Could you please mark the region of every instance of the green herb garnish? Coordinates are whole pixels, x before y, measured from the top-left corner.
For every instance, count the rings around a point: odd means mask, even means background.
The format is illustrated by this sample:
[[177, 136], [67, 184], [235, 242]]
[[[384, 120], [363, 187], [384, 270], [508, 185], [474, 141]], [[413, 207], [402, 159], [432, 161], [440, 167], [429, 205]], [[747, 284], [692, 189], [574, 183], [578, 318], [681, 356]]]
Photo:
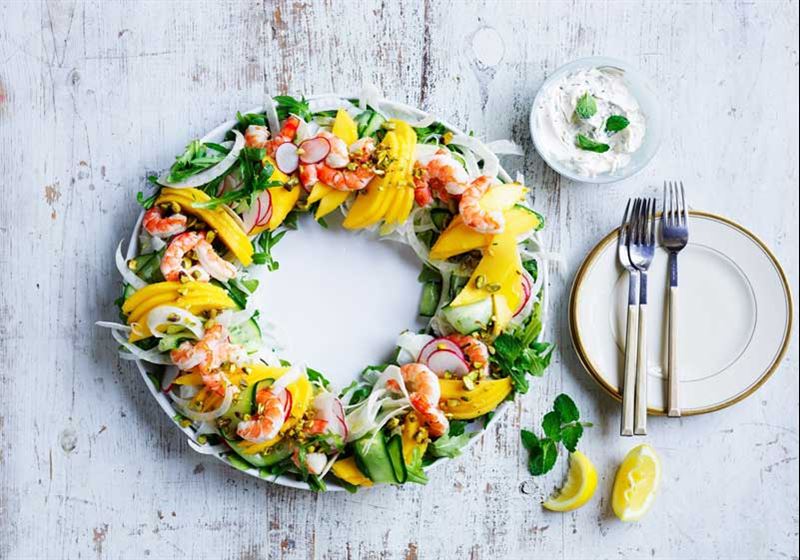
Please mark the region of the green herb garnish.
[[[226, 152], [222, 152], [223, 148], [215, 144], [210, 146], [197, 140], [192, 140], [187, 146], [183, 154], [176, 157], [175, 163], [171, 166], [167, 181], [171, 183], [180, 182], [209, 168], [215, 165], [224, 159]], [[209, 148], [217, 154], [213, 154], [209, 152]], [[222, 150], [217, 150], [217, 148], [222, 148]]]
[[625, 129], [631, 122], [625, 117], [621, 115], [612, 115], [608, 117], [605, 126], [605, 130], [608, 132], [618, 132]]
[[308, 101], [303, 97], [299, 100], [287, 95], [274, 96], [274, 99], [277, 104], [276, 111], [280, 120], [285, 120], [291, 113], [301, 118], [306, 121], [310, 121], [313, 116], [310, 110]]
[[288, 230], [285, 229], [277, 232], [266, 230], [259, 235], [254, 242], [254, 247], [259, 250], [252, 254], [253, 262], [258, 265], [266, 265], [269, 271], [276, 271], [279, 267], [279, 263], [273, 257], [271, 252], [274, 247], [283, 237]]
[[551, 470], [555, 464], [558, 456], [559, 442], [570, 452], [575, 452], [579, 440], [583, 433], [584, 427], [591, 427], [591, 423], [579, 422], [580, 412], [572, 399], [565, 394], [559, 394], [553, 404], [553, 409], [544, 416], [542, 422], [542, 429], [545, 435], [540, 438], [534, 432], [527, 430], [521, 430], [521, 438], [523, 444], [529, 452], [529, 469], [532, 475], [537, 476], [545, 473]]
[[495, 352], [490, 359], [497, 366], [501, 373], [511, 378], [514, 389], [520, 393], [525, 393], [529, 390], [528, 375], [540, 377], [549, 365], [554, 347], [548, 343], [535, 341], [542, 329], [541, 318], [541, 304], [536, 302], [528, 322], [524, 327], [501, 333], [494, 341]]
[[597, 111], [597, 105], [593, 96], [587, 91], [579, 98], [576, 105], [575, 112], [581, 119], [590, 119]]
[[587, 151], [591, 151], [599, 153], [603, 153], [609, 150], [611, 148], [608, 144], [597, 142], [582, 134], [577, 134], [576, 139], [576, 144], [579, 148]]

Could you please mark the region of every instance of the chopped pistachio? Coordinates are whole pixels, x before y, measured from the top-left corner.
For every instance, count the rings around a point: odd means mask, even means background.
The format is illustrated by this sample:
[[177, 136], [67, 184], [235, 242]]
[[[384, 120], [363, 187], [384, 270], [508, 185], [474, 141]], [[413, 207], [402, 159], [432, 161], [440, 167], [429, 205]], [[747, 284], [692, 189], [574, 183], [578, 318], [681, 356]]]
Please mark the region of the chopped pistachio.
[[138, 265], [137, 260], [135, 259], [130, 259], [132, 260], [128, 261], [128, 267], [129, 269], [134, 271], [137, 269]]

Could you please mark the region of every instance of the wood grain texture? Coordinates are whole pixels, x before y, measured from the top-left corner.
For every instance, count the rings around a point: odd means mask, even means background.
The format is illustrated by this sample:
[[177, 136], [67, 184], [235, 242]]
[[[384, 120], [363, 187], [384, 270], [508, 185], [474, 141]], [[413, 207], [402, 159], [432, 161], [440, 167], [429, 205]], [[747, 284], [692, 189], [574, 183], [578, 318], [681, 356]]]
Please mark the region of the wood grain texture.
[[[798, 294], [798, 2], [371, 2], [212, 2], [26, 1], [0, 0], [0, 165], [4, 182], [0, 204], [0, 266], [4, 279], [0, 311], [0, 558], [319, 558], [798, 558], [798, 329], [781, 370], [756, 395], [731, 409], [696, 419], [651, 418], [649, 440], [664, 458], [664, 489], [650, 515], [637, 526], [615, 522], [607, 505], [614, 469], [631, 443], [618, 437], [618, 408], [583, 372], [571, 348], [565, 311], [566, 293], [581, 256], [616, 223], [621, 202], [630, 195], [656, 191], [664, 178], [681, 178], [691, 190], [691, 206], [724, 214], [750, 227], [770, 245], [786, 267], [794, 293]], [[132, 366], [119, 362], [109, 336], [93, 327], [94, 320], [111, 316], [118, 287], [112, 252], [138, 213], [132, 201], [148, 172], [163, 169], [188, 140], [270, 94], [354, 90], [372, 81], [391, 97], [422, 106], [487, 139], [512, 137], [528, 149], [524, 160], [508, 160], [510, 170], [522, 169], [548, 222], [547, 241], [565, 259], [551, 277], [551, 338], [560, 345], [551, 370], [470, 453], [435, 472], [428, 487], [386, 488], [351, 495], [319, 495], [273, 487], [193, 453], [150, 398]], [[657, 158], [638, 176], [610, 186], [578, 185], [559, 178], [534, 154], [526, 123], [537, 86], [560, 64], [589, 54], [625, 57], [654, 79], [667, 117], [667, 134]], [[561, 390], [574, 395], [595, 426], [583, 445], [602, 475], [596, 500], [580, 511], [565, 515], [544, 513], [538, 503], [562, 478], [565, 466], [532, 484], [533, 496], [519, 490], [529, 478], [517, 431], [538, 422], [545, 408]], [[485, 48], [472, 48], [477, 31]]]

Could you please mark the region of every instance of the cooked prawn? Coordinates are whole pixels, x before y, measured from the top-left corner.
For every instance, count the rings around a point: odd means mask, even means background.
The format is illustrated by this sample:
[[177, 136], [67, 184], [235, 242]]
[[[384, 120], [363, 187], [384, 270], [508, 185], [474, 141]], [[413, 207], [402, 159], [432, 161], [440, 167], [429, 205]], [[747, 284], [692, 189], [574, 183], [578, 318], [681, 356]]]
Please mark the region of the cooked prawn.
[[440, 149], [423, 164], [419, 162], [415, 162], [415, 198], [421, 207], [432, 201], [432, 195], [444, 202], [448, 202], [453, 198], [461, 195], [469, 186], [469, 177], [462, 165], [446, 150]]
[[329, 167], [336, 169], [344, 168], [350, 161], [349, 151], [346, 143], [341, 139], [330, 132], [323, 130], [318, 133], [317, 136], [326, 139], [330, 145], [330, 150], [323, 162]]
[[[180, 279], [181, 274], [188, 275], [198, 281], [208, 281], [209, 275], [219, 280], [229, 280], [236, 276], [236, 267], [231, 263], [221, 258], [214, 250], [212, 245], [206, 240], [204, 232], [189, 231], [178, 235], [171, 241], [162, 258], [160, 265], [161, 272], [167, 281], [176, 281]], [[183, 261], [186, 254], [193, 250], [199, 262], [202, 272], [198, 271], [195, 266], [185, 267]]]
[[472, 336], [456, 334], [452, 334], [445, 337], [460, 347], [469, 361], [472, 368], [478, 371], [481, 377], [485, 377], [489, 372], [489, 352], [487, 346], [483, 342]]
[[240, 365], [247, 360], [247, 354], [243, 347], [229, 342], [229, 334], [226, 328], [220, 324], [215, 324], [207, 329], [201, 339], [195, 342], [185, 341], [178, 348], [171, 351], [170, 356], [173, 362], [180, 370], [193, 372], [201, 375], [204, 385], [210, 390], [221, 395], [225, 392], [224, 378], [219, 369], [225, 362]]
[[491, 178], [487, 176], [481, 176], [476, 179], [463, 194], [459, 203], [459, 211], [465, 224], [472, 229], [481, 233], [494, 234], [500, 233], [504, 230], [505, 220], [502, 212], [498, 210], [488, 211], [480, 206], [479, 202], [481, 198], [489, 189], [491, 185]]
[[204, 237], [195, 245], [194, 250], [201, 267], [212, 277], [218, 280], [223, 281], [232, 279], [236, 277], [237, 271], [235, 266], [218, 255], [211, 244]]
[[262, 443], [270, 440], [277, 436], [285, 421], [286, 413], [284, 406], [284, 402], [279, 394], [273, 393], [271, 389], [265, 388], [259, 390], [256, 394], [256, 400], [257, 410], [254, 416], [249, 420], [242, 420], [237, 426], [237, 434], [245, 440], [254, 443]]
[[414, 164], [413, 175], [415, 201], [419, 207], [425, 207], [433, 202], [433, 196], [429, 182], [430, 180], [428, 171], [426, 167], [422, 165], [417, 161]]
[[228, 333], [225, 327], [218, 323], [206, 329], [202, 338], [195, 342], [185, 341], [178, 348], [171, 351], [170, 356], [173, 362], [180, 370], [193, 371], [205, 375], [221, 366], [225, 357], [222, 351], [228, 341]]
[[308, 165], [299, 165], [299, 179], [302, 186], [308, 190], [310, 190], [319, 180], [317, 174], [317, 167], [313, 163]]
[[400, 368], [403, 379], [409, 392], [409, 400], [413, 408], [420, 414], [427, 425], [430, 434], [435, 437], [443, 435], [448, 430], [449, 421], [438, 405], [441, 393], [438, 378], [435, 373], [426, 366], [419, 363], [409, 363]]
[[285, 143], [294, 141], [300, 121], [296, 116], [289, 116], [284, 123], [278, 134], [271, 140], [267, 143], [266, 147], [268, 154], [272, 157], [274, 157], [276, 151], [279, 146]]
[[331, 167], [324, 163], [316, 164], [316, 168], [315, 172], [318, 180], [334, 189], [341, 191], [353, 191], [360, 190], [366, 187], [375, 175], [374, 169], [366, 165], [356, 165], [354, 169], [338, 169]]
[[371, 137], [365, 137], [360, 139], [359, 139], [350, 145], [348, 149], [349, 154], [352, 161], [363, 164], [369, 163], [376, 149], [375, 140]]
[[246, 129], [244, 137], [246, 146], [250, 148], [266, 148], [270, 137], [269, 129], [265, 126], [261, 125], [251, 125]]
[[145, 213], [142, 220], [142, 225], [149, 234], [157, 237], [164, 238], [181, 233], [186, 230], [187, 222], [187, 217], [179, 213], [175, 213], [167, 217], [163, 217], [163, 211], [157, 204], [148, 209]]
[[322, 473], [328, 461], [327, 455], [320, 452], [313, 452], [305, 454], [304, 462], [301, 466], [299, 450], [296, 449], [292, 455], [292, 462], [300, 469], [305, 468], [309, 474], [318, 475]]

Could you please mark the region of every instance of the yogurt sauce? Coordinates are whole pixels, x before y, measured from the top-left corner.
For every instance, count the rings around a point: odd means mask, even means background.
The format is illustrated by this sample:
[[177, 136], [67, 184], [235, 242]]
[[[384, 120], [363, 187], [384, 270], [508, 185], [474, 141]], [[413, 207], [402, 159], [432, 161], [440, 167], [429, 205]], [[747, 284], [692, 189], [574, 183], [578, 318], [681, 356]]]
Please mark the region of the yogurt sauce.
[[[628, 88], [621, 70], [609, 66], [579, 70], [568, 74], [548, 85], [535, 109], [537, 137], [537, 147], [548, 157], [575, 171], [579, 175], [589, 177], [617, 171], [630, 163], [632, 154], [642, 145], [646, 129], [646, 121], [637, 101]], [[597, 110], [590, 118], [582, 119], [575, 113], [578, 100], [588, 92], [595, 99]], [[577, 134], [581, 134], [594, 141], [608, 145], [609, 149], [602, 153], [584, 150], [577, 145]], [[606, 132], [608, 116], [619, 115], [628, 119], [629, 125], [619, 132]]]

